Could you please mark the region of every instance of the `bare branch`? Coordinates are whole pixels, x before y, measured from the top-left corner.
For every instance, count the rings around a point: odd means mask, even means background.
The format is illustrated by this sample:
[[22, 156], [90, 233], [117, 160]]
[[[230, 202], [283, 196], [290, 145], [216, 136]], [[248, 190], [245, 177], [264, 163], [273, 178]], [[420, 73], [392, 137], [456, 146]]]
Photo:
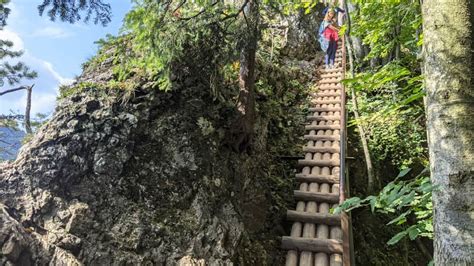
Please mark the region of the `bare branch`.
[[20, 87], [8, 90], [1, 92], [0, 91], [0, 96], [13, 92], [21, 90], [25, 90], [29, 88], [25, 86], [22, 86]]

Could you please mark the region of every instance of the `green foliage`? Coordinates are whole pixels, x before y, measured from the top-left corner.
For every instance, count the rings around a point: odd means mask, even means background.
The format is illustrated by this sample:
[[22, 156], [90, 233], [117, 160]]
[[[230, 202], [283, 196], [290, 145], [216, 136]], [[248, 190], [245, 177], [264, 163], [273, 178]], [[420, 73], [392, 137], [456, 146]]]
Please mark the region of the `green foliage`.
[[427, 165], [427, 153], [426, 136], [424, 122], [424, 111], [422, 99], [424, 95], [422, 76], [402, 65], [400, 61], [393, 61], [382, 67], [357, 74], [355, 78], [344, 80], [345, 84], [355, 89], [358, 95], [359, 111], [361, 115], [359, 119], [350, 121], [349, 125], [361, 124], [366, 131], [370, 149], [375, 160], [381, 162], [390, 161], [392, 165], [403, 168], [411, 166], [415, 163]]
[[215, 132], [215, 129], [210, 121], [203, 117], [199, 117], [197, 123], [200, 129], [202, 134], [205, 136], [207, 136]]
[[353, 0], [352, 2], [358, 5], [359, 9], [357, 13], [352, 15], [353, 27], [352, 34], [361, 38], [364, 43], [370, 47], [370, 52], [366, 58], [366, 60], [373, 58], [385, 58], [389, 57], [394, 58], [395, 49], [399, 46], [402, 54], [401, 57], [416, 57], [416, 53], [418, 49], [419, 43], [418, 43], [422, 21], [419, 1], [405, 0], [389, 0], [385, 1], [373, 0]]
[[[125, 58], [123, 68], [117, 72], [119, 80], [126, 78], [133, 69], [144, 69], [146, 74], [157, 77], [160, 88], [166, 90], [171, 89], [171, 72], [174, 63], [185, 56], [191, 56], [192, 49], [202, 52], [208, 50], [214, 52], [207, 54], [210, 66], [224, 65], [230, 62], [236, 56], [234, 46], [236, 42], [234, 38], [239, 34], [233, 16], [237, 16], [237, 7], [233, 5], [217, 2], [196, 1], [190, 2], [137, 0], [133, 9], [127, 15], [125, 19], [124, 32], [131, 32], [131, 39], [130, 52], [137, 56]], [[216, 68], [202, 70], [207, 72], [202, 75], [212, 75]]]
[[81, 82], [73, 86], [60, 86], [58, 99], [62, 99], [67, 97], [75, 93], [84, 91], [90, 89], [104, 88], [104, 86], [96, 83], [90, 82]]
[[433, 187], [428, 176], [421, 175], [411, 180], [405, 181], [398, 181], [398, 179], [403, 177], [411, 170], [408, 168], [400, 172], [399, 176], [393, 181], [386, 185], [380, 193], [376, 196], [371, 196], [361, 199], [357, 197], [349, 198], [334, 210], [335, 214], [344, 211], [348, 211], [362, 207], [370, 207], [371, 211], [387, 214], [396, 214], [397, 217], [388, 222], [387, 225], [398, 225], [404, 229], [392, 237], [386, 244], [392, 245], [397, 243], [402, 239], [407, 236], [412, 240], [418, 237], [424, 237], [433, 238], [433, 208], [431, 198]]
[[14, 130], [18, 130], [18, 121], [17, 121], [13, 119], [0, 119], [0, 127], [6, 127], [10, 128]]
[[349, 211], [356, 208], [369, 207], [373, 213], [389, 214], [393, 218], [386, 224], [401, 229], [386, 244], [393, 245], [405, 238], [414, 239], [418, 237], [433, 238], [433, 228], [432, 221], [433, 209], [431, 198], [433, 188], [425, 171], [416, 177], [408, 177], [409, 169], [428, 166], [425, 116], [423, 103], [424, 91], [419, 59], [420, 48], [422, 44], [421, 13], [419, 1], [403, 0], [378, 1], [374, 0], [352, 0], [357, 6], [357, 10], [351, 13], [351, 34], [359, 38], [368, 49], [368, 54], [357, 63], [355, 76], [343, 81], [348, 87], [354, 89], [357, 96], [360, 119], [350, 121], [350, 125], [359, 124], [365, 129], [371, 156], [379, 173], [385, 174], [391, 168], [403, 169], [396, 178], [382, 178], [386, 183], [378, 195], [365, 197], [356, 197], [348, 199], [334, 211]]
[[[402, 0], [378, 1], [372, 0], [368, 1], [354, 0], [358, 8], [356, 12], [351, 13], [353, 23], [351, 31], [353, 35], [361, 38], [364, 44], [371, 48], [363, 62], [359, 62], [358, 69], [362, 70], [353, 77], [344, 81], [346, 85], [355, 89], [358, 96], [360, 119], [350, 121], [350, 125], [357, 123], [361, 124], [367, 132], [369, 147], [376, 162], [388, 162], [400, 168], [410, 167], [414, 164], [427, 165], [426, 135], [424, 122], [423, 91], [423, 78], [417, 56], [421, 42], [421, 11], [418, 1]], [[364, 68], [365, 62], [374, 58], [383, 59], [384, 65], [373, 68]]]
[[[126, 78], [133, 69], [141, 69], [157, 78], [160, 89], [166, 90], [171, 89], [171, 73], [176, 62], [185, 57], [193, 57], [192, 49], [196, 49], [199, 54], [206, 54], [206, 63], [202, 66], [211, 66], [201, 69], [203, 76], [209, 76], [211, 88], [215, 92], [218, 82], [217, 77], [221, 76], [220, 70], [234, 63], [238, 58], [240, 50], [253, 36], [251, 28], [256, 27], [261, 29], [276, 14], [287, 14], [300, 8], [310, 9], [315, 4], [311, 1], [273, 1], [267, 0], [260, 2], [257, 6], [260, 20], [250, 21], [248, 14], [244, 16], [244, 11], [251, 1], [232, 2], [226, 1], [167, 1], [135, 0], [133, 9], [127, 14], [123, 31], [130, 34], [131, 40], [130, 53], [135, 56], [127, 56], [122, 62], [122, 67], [117, 73], [119, 78]], [[263, 36], [256, 36], [260, 40]], [[252, 22], [258, 24], [252, 26]]]

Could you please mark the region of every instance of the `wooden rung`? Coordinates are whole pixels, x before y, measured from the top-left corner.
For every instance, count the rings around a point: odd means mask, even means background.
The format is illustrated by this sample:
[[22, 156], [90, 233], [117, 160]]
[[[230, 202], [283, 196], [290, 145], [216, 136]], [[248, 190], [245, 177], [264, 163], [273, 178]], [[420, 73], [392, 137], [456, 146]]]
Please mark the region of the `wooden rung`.
[[342, 116], [319, 116], [309, 115], [308, 117], [307, 115], [307, 120], [314, 121], [340, 121], [341, 117]]
[[312, 107], [314, 108], [309, 108], [308, 111], [311, 112], [330, 112], [341, 111], [341, 108], [339, 107]]
[[313, 153], [338, 153], [340, 152], [340, 148], [339, 146], [335, 147], [320, 147], [310, 146], [306, 146], [304, 147], [303, 148], [303, 152], [308, 153], [308, 152]]
[[281, 248], [287, 250], [307, 251], [316, 252], [321, 252], [329, 254], [335, 253], [342, 254], [343, 250], [342, 242], [337, 240], [331, 239], [317, 239], [311, 238], [293, 237], [283, 236], [282, 241]]
[[327, 69], [323, 69], [323, 72], [326, 73], [341, 73], [342, 75], [342, 68], [338, 67], [337, 68]]
[[339, 195], [335, 193], [334, 194], [328, 193], [313, 192], [309, 192], [297, 190], [294, 191], [294, 196], [295, 200], [306, 201], [322, 202], [331, 203], [338, 203], [339, 201]]
[[342, 73], [337, 73], [333, 74], [321, 74], [321, 77], [322, 79], [327, 78], [340, 78], [342, 77]]
[[296, 174], [296, 177], [297, 181], [302, 182], [306, 182], [311, 183], [311, 182], [315, 183], [319, 183], [338, 184], [339, 182], [339, 178], [331, 175], [316, 175], [306, 174], [298, 173], [300, 174]]
[[325, 78], [321, 80], [320, 79], [319, 84], [330, 84], [335, 83], [339, 83], [342, 81], [339, 79], [327, 79]]
[[343, 102], [339, 99], [335, 100], [321, 100], [315, 99], [310, 102], [313, 104], [333, 104], [340, 103]]
[[340, 125], [307, 125], [306, 127], [305, 125], [305, 130], [336, 130], [341, 128]]
[[307, 140], [311, 140], [316, 141], [320, 140], [335, 141], [339, 141], [340, 139], [340, 135], [304, 135], [304, 139]]
[[317, 89], [315, 91], [319, 92], [324, 91], [328, 91], [328, 90], [330, 91], [335, 90], [340, 91], [341, 89], [342, 88], [327, 87], [317, 87]]
[[318, 86], [318, 88], [323, 89], [342, 89], [342, 86], [339, 84], [326, 84]]
[[341, 96], [341, 93], [313, 93], [309, 95], [312, 95], [310, 96], [317, 97], [334, 97]]
[[322, 224], [334, 226], [340, 226], [341, 224], [341, 216], [339, 215], [324, 213], [317, 213], [301, 212], [297, 211], [287, 210], [287, 219], [291, 221], [301, 222], [305, 223]]
[[303, 166], [340, 166], [340, 161], [338, 160], [298, 160], [298, 165]]
[[314, 97], [313, 96], [312, 101], [334, 101], [338, 100], [342, 102], [339, 95], [337, 96], [320, 96]]

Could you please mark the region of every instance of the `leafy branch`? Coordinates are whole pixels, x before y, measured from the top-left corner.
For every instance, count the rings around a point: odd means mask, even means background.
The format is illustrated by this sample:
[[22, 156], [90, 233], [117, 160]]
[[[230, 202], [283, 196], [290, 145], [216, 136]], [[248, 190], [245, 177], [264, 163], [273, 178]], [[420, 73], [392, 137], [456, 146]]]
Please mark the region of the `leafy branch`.
[[370, 207], [371, 211], [386, 214], [398, 214], [398, 216], [387, 223], [387, 225], [405, 225], [404, 229], [392, 237], [387, 243], [389, 245], [394, 245], [407, 236], [412, 240], [420, 236], [423, 237], [433, 238], [433, 208], [431, 198], [433, 187], [428, 176], [426, 176], [428, 169], [423, 170], [418, 176], [411, 180], [405, 181], [398, 181], [403, 177], [409, 173], [412, 169], [408, 168], [401, 171], [394, 181], [385, 186], [381, 192], [376, 196], [369, 196], [363, 199], [356, 197], [350, 198], [343, 202], [341, 205], [334, 209], [334, 213], [338, 213], [364, 207]]

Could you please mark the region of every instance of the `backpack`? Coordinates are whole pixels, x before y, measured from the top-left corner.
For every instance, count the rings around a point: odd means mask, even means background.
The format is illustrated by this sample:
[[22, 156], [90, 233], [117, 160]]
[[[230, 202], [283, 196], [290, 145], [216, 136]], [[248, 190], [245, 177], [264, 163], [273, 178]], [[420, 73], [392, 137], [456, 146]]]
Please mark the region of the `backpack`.
[[320, 44], [321, 48], [326, 53], [329, 46], [329, 41], [328, 39], [324, 37], [323, 33], [326, 28], [329, 24], [328, 22], [324, 21], [320, 24], [320, 26], [318, 32], [318, 40]]

